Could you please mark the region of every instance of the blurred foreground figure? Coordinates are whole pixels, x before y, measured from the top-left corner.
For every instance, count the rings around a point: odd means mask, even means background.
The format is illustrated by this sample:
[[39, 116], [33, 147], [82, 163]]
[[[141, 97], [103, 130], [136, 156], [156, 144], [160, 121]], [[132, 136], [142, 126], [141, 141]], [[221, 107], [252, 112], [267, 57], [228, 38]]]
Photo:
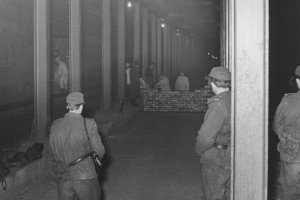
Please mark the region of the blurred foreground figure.
[[175, 91], [189, 91], [189, 80], [187, 76], [185, 76], [185, 75], [182, 71], [177, 78], [175, 84]]
[[231, 119], [231, 95], [230, 90], [231, 74], [225, 67], [214, 67], [211, 71], [207, 78], [214, 94], [216, 95], [208, 100], [208, 109], [205, 115], [204, 122], [203, 122], [196, 138], [195, 151], [201, 158], [200, 160], [202, 168], [202, 181], [204, 197], [205, 200], [230, 200], [230, 145], [231, 129], [230, 125]]
[[291, 79], [291, 83], [299, 90], [295, 93], [285, 94], [283, 97], [281, 102], [277, 108], [274, 119], [273, 123], [273, 127], [274, 131], [277, 135], [279, 137], [280, 141], [277, 147], [280, 153], [281, 163], [280, 177], [281, 189], [281, 200], [291, 200], [300, 199], [300, 156], [299, 152], [300, 138], [300, 76], [300, 66], [297, 66], [294, 75]]
[[96, 122], [92, 119], [84, 119], [81, 114], [84, 104], [83, 94], [79, 92], [69, 93], [66, 99], [68, 112], [63, 118], [55, 120], [51, 127], [49, 142], [53, 158], [53, 174], [57, 182], [58, 190], [58, 199], [61, 200], [99, 200], [101, 196], [100, 186], [97, 177], [93, 161], [90, 156], [91, 151], [95, 151], [101, 159], [106, 152], [99, 136]]

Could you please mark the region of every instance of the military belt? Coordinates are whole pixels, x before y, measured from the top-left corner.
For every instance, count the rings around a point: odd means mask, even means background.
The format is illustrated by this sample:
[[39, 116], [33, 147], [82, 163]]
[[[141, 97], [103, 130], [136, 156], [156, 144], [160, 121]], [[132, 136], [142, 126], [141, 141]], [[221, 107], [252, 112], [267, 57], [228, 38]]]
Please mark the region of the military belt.
[[215, 144], [212, 146], [218, 149], [227, 149], [228, 147], [228, 145]]
[[90, 153], [86, 154], [73, 161], [68, 164], [69, 167], [71, 167], [75, 165], [89, 157], [90, 157]]

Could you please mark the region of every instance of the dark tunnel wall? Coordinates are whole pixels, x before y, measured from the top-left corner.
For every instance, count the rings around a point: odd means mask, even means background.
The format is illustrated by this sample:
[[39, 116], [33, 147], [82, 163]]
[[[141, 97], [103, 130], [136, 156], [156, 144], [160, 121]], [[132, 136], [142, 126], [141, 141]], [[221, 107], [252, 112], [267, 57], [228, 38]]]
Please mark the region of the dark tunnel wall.
[[34, 72], [33, 68], [34, 62], [34, 48], [33, 44], [34, 42], [33, 32], [34, 19], [33, 12], [33, 0], [29, 1], [8, 0], [1, 0], [0, 3], [0, 73], [0, 94], [1, 92], [0, 105], [1, 109], [5, 109], [4, 105], [7, 107], [12, 107], [19, 104], [23, 104], [33, 102], [33, 94]]

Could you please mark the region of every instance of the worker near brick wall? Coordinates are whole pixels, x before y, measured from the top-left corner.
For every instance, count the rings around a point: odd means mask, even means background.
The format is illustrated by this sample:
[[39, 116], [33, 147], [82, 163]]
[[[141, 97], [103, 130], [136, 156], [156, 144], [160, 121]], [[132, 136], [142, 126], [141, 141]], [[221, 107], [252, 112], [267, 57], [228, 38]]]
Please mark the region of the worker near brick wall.
[[231, 129], [230, 125], [231, 107], [231, 95], [230, 91], [231, 75], [228, 69], [221, 67], [214, 67], [207, 77], [210, 86], [215, 95], [212, 98], [208, 99], [208, 109], [205, 115], [204, 122], [203, 122], [196, 138], [195, 150], [196, 154], [200, 156], [200, 160], [202, 171], [202, 181], [204, 200], [229, 200], [230, 194], [230, 134]]
[[187, 76], [182, 72], [180, 72], [180, 73], [176, 80], [175, 85], [175, 91], [189, 91], [189, 80]]
[[169, 83], [169, 79], [165, 76], [164, 75], [160, 75], [158, 82], [155, 84], [154, 88], [159, 90], [160, 91], [171, 91], [170, 85]]

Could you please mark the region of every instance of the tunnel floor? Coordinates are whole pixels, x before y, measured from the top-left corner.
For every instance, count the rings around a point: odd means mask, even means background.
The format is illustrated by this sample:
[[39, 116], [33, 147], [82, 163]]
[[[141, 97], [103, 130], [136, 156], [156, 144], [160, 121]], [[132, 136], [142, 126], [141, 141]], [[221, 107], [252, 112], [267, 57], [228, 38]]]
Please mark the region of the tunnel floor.
[[[141, 112], [134, 116], [129, 122], [122, 126], [113, 130], [110, 135], [105, 138], [107, 153], [103, 163], [102, 188], [105, 200], [170, 200], [188, 200], [201, 199], [200, 163], [198, 158], [195, 154], [193, 148], [197, 131], [203, 119], [203, 114], [197, 113], [149, 113]], [[22, 195], [22, 199], [29, 200], [49, 200], [57, 199], [56, 194], [55, 183], [51, 177], [47, 177], [39, 181]]]

